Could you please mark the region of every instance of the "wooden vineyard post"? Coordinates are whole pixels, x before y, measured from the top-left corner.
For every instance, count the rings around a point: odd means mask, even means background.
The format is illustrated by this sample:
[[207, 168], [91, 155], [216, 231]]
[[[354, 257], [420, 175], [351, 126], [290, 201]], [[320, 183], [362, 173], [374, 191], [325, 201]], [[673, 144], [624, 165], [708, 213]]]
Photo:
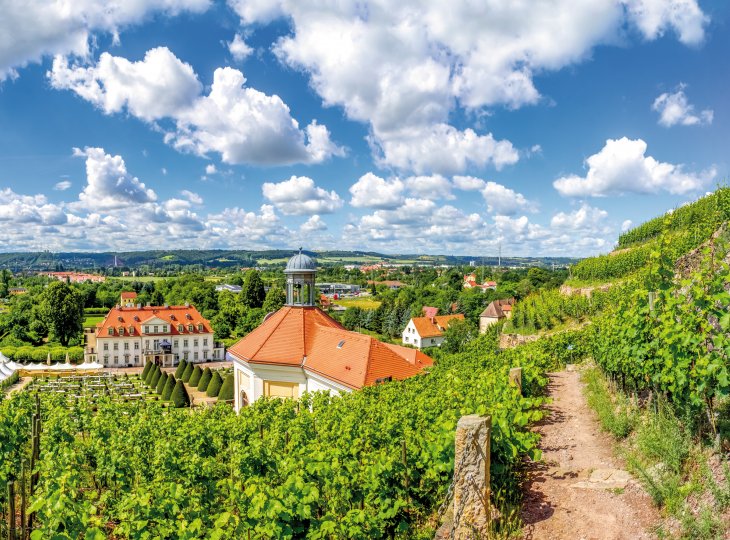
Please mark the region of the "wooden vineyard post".
[[520, 367], [510, 368], [509, 375], [509, 380], [510, 384], [515, 384], [519, 389], [522, 394], [522, 368]]
[[475, 415], [468, 415], [458, 421], [455, 442], [455, 460], [453, 502], [453, 540], [469, 540], [487, 536], [491, 517], [490, 502], [490, 465], [491, 417], [482, 417]]
[[27, 505], [26, 486], [26, 467], [24, 462], [21, 468], [21, 474], [19, 483], [20, 497], [20, 540], [25, 540], [26, 536], [26, 509]]
[[404, 488], [406, 492], [406, 496], [409, 503], [410, 503], [410, 497], [408, 493], [409, 491], [409, 481], [407, 461], [407, 448], [405, 438], [402, 442], [402, 461], [404, 469]]
[[15, 516], [15, 500], [14, 481], [10, 480], [7, 485], [8, 512], [7, 519], [7, 529], [8, 533], [7, 540], [16, 540], [15, 533], [16, 529]]

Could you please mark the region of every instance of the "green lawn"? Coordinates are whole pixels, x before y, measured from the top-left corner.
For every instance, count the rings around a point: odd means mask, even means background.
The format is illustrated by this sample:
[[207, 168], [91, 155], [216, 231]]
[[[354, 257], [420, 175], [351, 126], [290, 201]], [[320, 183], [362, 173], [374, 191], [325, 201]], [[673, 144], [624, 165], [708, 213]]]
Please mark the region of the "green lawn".
[[358, 298], [350, 298], [340, 299], [333, 302], [336, 304], [345, 307], [345, 308], [358, 307], [362, 309], [375, 309], [380, 306], [381, 302], [370, 297], [360, 297]]
[[84, 328], [91, 328], [96, 326], [96, 324], [100, 323], [106, 318], [102, 315], [92, 315], [86, 317], [83, 324]]

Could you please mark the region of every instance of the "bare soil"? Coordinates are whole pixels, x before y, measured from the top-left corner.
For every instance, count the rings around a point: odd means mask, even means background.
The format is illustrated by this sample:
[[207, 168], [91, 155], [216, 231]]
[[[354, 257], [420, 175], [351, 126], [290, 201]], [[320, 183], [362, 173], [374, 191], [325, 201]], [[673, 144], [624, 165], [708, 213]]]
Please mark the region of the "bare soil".
[[614, 455], [614, 444], [610, 436], [602, 432], [595, 415], [586, 402], [579, 373], [574, 370], [550, 374], [549, 394], [553, 402], [546, 407], [550, 414], [535, 428], [542, 436], [543, 461], [532, 465], [529, 471], [522, 514], [525, 525], [524, 538], [534, 540], [576, 539], [587, 540], [649, 539], [655, 537], [652, 531], [660, 521], [660, 517], [650, 498], [623, 468], [623, 463]]

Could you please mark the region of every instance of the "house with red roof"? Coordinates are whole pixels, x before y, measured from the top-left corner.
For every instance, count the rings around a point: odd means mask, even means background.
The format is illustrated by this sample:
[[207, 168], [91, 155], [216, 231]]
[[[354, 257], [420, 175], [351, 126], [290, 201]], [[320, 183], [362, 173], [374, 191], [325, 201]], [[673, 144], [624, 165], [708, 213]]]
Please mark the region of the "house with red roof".
[[410, 345], [419, 349], [425, 347], [441, 346], [445, 338], [445, 333], [450, 324], [454, 321], [459, 320], [464, 320], [464, 314], [441, 315], [437, 315], [412, 318], [404, 330], [402, 336], [402, 343], [405, 345]]
[[267, 316], [261, 325], [228, 349], [227, 358], [232, 361], [234, 368], [235, 392], [234, 408], [238, 410], [261, 397], [298, 398], [305, 392], [326, 391], [338, 394], [352, 391], [393, 380], [400, 380], [416, 375], [433, 363], [430, 357], [418, 351], [382, 342], [370, 336], [347, 330], [316, 306], [317, 290], [315, 286], [316, 262], [301, 251], [289, 260], [285, 272], [287, 278], [286, 305], [276, 312]]
[[509, 299], [496, 300], [490, 303], [480, 315], [480, 333], [484, 333], [490, 326], [504, 319], [508, 319], [512, 316], [512, 311], [515, 301], [514, 297]]
[[135, 306], [137, 302], [137, 292], [128, 292], [126, 291], [121, 293], [120, 298], [120, 304], [122, 307], [126, 307], [130, 308]]
[[464, 275], [463, 287], [467, 289], [476, 288], [480, 289], [482, 292], [486, 292], [488, 290], [496, 290], [497, 286], [497, 282], [487, 280], [482, 283], [478, 283], [475, 272], [474, 273]]

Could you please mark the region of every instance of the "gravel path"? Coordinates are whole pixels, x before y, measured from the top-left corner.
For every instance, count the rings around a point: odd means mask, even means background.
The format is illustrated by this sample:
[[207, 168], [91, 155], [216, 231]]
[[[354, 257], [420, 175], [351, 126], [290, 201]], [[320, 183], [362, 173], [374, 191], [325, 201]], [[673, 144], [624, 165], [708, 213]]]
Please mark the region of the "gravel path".
[[601, 431], [595, 413], [588, 407], [578, 371], [565, 371], [550, 374], [549, 394], [553, 401], [547, 408], [551, 414], [536, 427], [542, 436], [543, 462], [534, 465], [529, 472], [522, 515], [525, 524], [524, 538], [537, 540], [572, 539], [579, 540], [647, 539], [655, 537], [651, 531], [660, 518], [650, 498], [622, 467], [621, 461], [614, 456], [612, 439]]

